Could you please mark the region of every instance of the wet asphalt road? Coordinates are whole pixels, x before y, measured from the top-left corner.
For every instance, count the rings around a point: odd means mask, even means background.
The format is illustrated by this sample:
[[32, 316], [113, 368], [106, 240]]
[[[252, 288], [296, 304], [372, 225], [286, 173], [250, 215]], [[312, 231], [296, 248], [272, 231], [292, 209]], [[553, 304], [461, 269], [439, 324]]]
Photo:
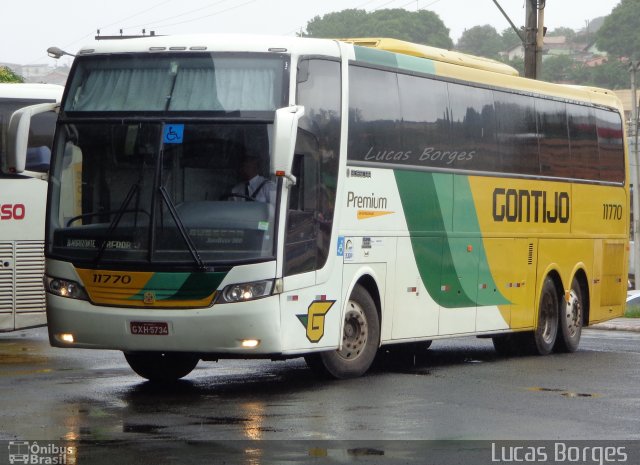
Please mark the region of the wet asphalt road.
[[[269, 439], [273, 448], [281, 448], [291, 440], [325, 441], [446, 440], [603, 440], [640, 439], [640, 332], [585, 330], [578, 353], [536, 357], [504, 358], [495, 354], [490, 340], [470, 338], [434, 342], [429, 352], [414, 358], [385, 357], [371, 373], [360, 379], [341, 381], [318, 380], [300, 359], [283, 362], [230, 360], [218, 362], [203, 362], [184, 380], [172, 386], [154, 386], [131, 372], [120, 352], [50, 348], [44, 328], [0, 335], [0, 390], [3, 399], [0, 414], [0, 441], [31, 440], [63, 440], [93, 445], [94, 460], [76, 463], [98, 463], [104, 456], [97, 445], [110, 440], [110, 455], [133, 445], [135, 450], [152, 449], [135, 463], [175, 463], [158, 457], [184, 458], [183, 452], [157, 454], [150, 452], [173, 441], [195, 443], [199, 441], [241, 445], [246, 441]], [[364, 447], [374, 458], [381, 451]], [[402, 442], [387, 442], [387, 447], [392, 449]], [[318, 453], [327, 460], [326, 447]], [[7, 459], [0, 450], [0, 463]]]

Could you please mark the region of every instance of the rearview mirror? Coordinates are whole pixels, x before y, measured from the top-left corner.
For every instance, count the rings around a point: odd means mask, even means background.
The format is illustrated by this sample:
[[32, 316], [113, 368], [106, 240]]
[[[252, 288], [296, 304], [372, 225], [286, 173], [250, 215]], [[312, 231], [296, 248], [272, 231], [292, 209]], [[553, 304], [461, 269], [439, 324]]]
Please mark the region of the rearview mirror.
[[272, 151], [273, 162], [272, 167], [273, 173], [279, 176], [284, 176], [294, 182], [291, 172], [296, 141], [297, 130], [299, 121], [304, 114], [304, 106], [293, 105], [276, 110], [273, 134]]
[[32, 117], [38, 114], [55, 110], [59, 104], [55, 103], [43, 103], [22, 108], [14, 112], [11, 117], [8, 128], [7, 137], [7, 151], [5, 159], [2, 160], [2, 171], [6, 173], [20, 173], [24, 172], [27, 158], [27, 152], [29, 137], [29, 131]]

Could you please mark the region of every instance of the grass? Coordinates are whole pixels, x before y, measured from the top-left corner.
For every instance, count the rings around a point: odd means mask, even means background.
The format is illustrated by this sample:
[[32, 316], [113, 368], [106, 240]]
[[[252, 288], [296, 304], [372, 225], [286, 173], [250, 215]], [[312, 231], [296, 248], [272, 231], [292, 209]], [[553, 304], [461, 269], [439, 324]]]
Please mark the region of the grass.
[[630, 303], [628, 303], [625, 310], [624, 317], [629, 318], [640, 318], [640, 305], [635, 299]]
[[624, 317], [629, 318], [640, 318], [640, 308], [638, 307], [629, 307], [631, 308], [627, 308], [625, 312]]

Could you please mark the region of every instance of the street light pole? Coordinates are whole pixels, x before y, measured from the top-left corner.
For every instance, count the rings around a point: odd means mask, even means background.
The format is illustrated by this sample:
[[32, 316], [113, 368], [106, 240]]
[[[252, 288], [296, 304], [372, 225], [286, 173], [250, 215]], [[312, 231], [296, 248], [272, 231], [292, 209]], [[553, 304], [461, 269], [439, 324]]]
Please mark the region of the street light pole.
[[633, 206], [633, 234], [634, 244], [633, 248], [635, 289], [640, 289], [640, 164], [638, 146], [638, 112], [637, 89], [637, 73], [640, 68], [640, 61], [635, 62], [631, 59], [629, 67], [631, 83], [631, 119], [629, 127], [630, 145], [630, 158], [635, 165], [632, 171], [633, 196], [632, 200]]

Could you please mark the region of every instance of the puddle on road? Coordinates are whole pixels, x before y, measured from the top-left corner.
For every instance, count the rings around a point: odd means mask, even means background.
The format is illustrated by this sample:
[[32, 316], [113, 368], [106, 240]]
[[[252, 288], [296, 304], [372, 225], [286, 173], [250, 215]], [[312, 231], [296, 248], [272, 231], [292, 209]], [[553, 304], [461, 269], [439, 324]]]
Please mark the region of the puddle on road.
[[24, 342], [3, 341], [0, 344], [0, 367], [7, 365], [39, 365], [47, 363], [49, 359], [40, 353], [39, 348], [26, 345]]
[[533, 387], [530, 387], [526, 389], [533, 392], [548, 392], [557, 393], [564, 397], [573, 398], [598, 398], [602, 396], [600, 394], [592, 393], [584, 393], [574, 392], [558, 388]]
[[126, 424], [126, 422], [123, 426], [123, 433], [134, 433], [151, 434], [155, 434], [159, 433], [167, 427], [163, 425], [138, 424]]

